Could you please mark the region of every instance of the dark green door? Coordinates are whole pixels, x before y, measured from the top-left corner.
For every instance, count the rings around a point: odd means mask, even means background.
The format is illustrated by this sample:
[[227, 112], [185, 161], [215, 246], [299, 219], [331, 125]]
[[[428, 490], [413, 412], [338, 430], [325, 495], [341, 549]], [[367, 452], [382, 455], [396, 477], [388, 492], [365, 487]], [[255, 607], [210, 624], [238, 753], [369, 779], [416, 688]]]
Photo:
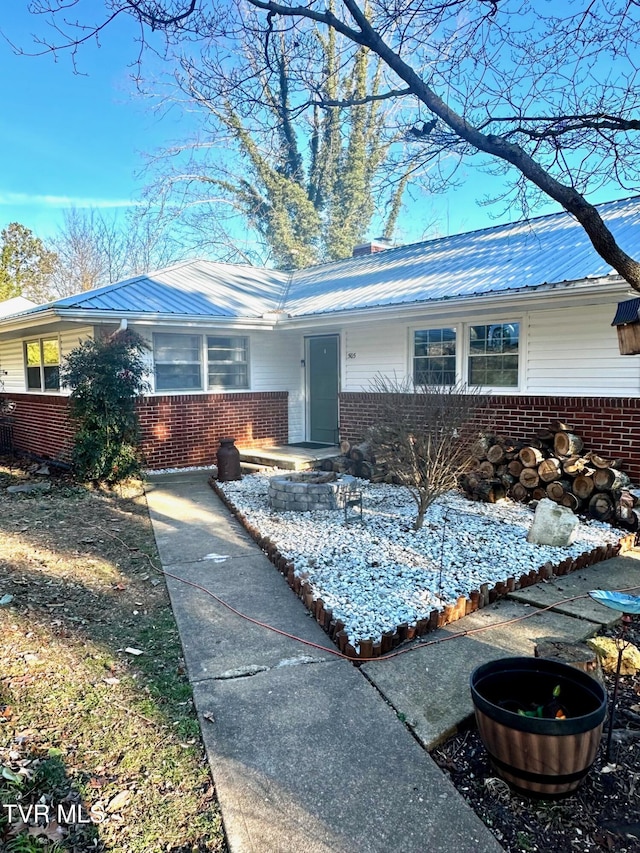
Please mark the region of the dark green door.
[[308, 352], [309, 364], [308, 368], [309, 386], [309, 440], [329, 444], [337, 444], [338, 437], [338, 336], [337, 335], [308, 338], [309, 348]]

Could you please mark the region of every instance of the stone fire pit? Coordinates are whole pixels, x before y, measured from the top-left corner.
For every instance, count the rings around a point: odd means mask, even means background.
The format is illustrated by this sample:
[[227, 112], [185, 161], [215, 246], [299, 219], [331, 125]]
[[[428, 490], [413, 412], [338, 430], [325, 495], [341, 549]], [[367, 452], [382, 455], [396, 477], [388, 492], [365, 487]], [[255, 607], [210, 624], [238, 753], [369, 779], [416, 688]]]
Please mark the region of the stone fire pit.
[[269, 483], [268, 496], [271, 509], [281, 511], [306, 512], [321, 510], [341, 510], [343, 495], [355, 489], [355, 477], [344, 474], [313, 472], [297, 472], [289, 474], [271, 477]]

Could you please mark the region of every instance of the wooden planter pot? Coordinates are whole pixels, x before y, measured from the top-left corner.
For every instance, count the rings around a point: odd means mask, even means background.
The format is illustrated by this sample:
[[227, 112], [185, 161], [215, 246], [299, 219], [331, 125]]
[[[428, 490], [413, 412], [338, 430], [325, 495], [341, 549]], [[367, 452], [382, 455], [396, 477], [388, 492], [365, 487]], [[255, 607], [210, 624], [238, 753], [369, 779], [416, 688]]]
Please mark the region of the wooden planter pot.
[[[497, 773], [515, 790], [526, 795], [541, 798], [558, 798], [571, 794], [586, 776], [595, 758], [600, 743], [607, 705], [605, 688], [592, 677], [570, 666], [551, 660], [516, 657], [493, 661], [477, 668], [471, 675], [471, 691], [479, 733]], [[557, 684], [560, 688], [561, 701], [567, 712], [567, 719], [551, 719], [523, 716], [503, 705], [528, 707], [551, 697]]]

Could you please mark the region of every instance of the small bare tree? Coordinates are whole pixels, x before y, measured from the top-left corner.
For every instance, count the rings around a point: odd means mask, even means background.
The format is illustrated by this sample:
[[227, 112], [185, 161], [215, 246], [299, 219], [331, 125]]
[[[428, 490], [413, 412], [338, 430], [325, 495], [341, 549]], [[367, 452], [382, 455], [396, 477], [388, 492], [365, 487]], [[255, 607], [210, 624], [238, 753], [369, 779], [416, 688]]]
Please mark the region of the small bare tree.
[[368, 440], [378, 461], [386, 463], [399, 482], [408, 488], [419, 508], [413, 526], [415, 530], [421, 529], [427, 509], [439, 496], [457, 486], [459, 476], [468, 468], [472, 458], [471, 448], [481, 431], [479, 426], [474, 424], [474, 415], [487, 404], [487, 399], [476, 389], [470, 389], [461, 383], [451, 386], [416, 385], [410, 377], [399, 379], [377, 375], [370, 384], [370, 391], [378, 395], [377, 424], [368, 432]]

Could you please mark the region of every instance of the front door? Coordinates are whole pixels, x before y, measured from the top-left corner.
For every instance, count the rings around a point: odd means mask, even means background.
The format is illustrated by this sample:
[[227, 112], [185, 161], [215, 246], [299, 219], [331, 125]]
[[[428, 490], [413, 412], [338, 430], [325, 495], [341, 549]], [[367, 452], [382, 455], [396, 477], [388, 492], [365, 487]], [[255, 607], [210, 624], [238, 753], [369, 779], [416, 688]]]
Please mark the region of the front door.
[[309, 408], [309, 441], [335, 445], [338, 441], [338, 385], [339, 369], [338, 365], [339, 339], [337, 335], [308, 338], [308, 376]]

